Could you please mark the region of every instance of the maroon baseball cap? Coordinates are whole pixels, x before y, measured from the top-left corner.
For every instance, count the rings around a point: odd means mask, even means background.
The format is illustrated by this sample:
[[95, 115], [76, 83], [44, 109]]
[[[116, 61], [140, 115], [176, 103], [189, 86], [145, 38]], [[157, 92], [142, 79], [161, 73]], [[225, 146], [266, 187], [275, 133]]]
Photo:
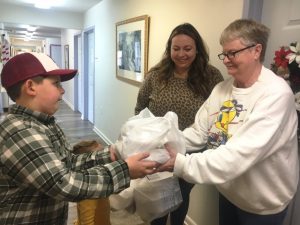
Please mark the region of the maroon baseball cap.
[[11, 58], [3, 67], [1, 74], [1, 80], [2, 86], [6, 89], [16, 84], [21, 81], [24, 81], [31, 78], [38, 76], [50, 76], [52, 75], [61, 77], [61, 82], [66, 81], [71, 79], [77, 74], [77, 70], [69, 69], [60, 69], [50, 57], [43, 53], [21, 53]]

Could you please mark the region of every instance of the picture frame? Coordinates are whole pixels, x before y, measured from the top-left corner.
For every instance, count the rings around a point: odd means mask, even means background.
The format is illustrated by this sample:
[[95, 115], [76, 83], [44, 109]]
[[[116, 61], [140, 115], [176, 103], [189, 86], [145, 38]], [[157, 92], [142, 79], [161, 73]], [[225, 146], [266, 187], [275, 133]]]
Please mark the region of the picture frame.
[[148, 70], [148, 51], [149, 29], [149, 15], [143, 15], [122, 21], [116, 23], [116, 75], [118, 78], [133, 82], [138, 84], [142, 82], [146, 73]]
[[65, 69], [69, 69], [69, 45], [64, 45], [64, 63]]

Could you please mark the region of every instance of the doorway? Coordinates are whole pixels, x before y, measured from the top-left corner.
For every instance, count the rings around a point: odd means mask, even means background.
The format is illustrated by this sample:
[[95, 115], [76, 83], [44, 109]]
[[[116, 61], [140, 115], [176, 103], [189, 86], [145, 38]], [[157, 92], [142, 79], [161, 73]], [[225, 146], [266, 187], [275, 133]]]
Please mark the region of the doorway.
[[60, 44], [50, 44], [50, 56], [55, 63], [56, 63], [59, 68], [63, 68], [62, 65], [62, 56], [61, 51], [62, 53], [61, 46]]
[[[83, 115], [84, 111], [84, 103], [83, 92], [84, 82], [82, 70], [82, 35], [80, 34], [74, 36], [74, 69], [75, 67], [78, 71], [78, 75], [74, 77], [74, 108], [75, 110], [80, 112]], [[83, 120], [83, 116], [82, 117]]]
[[92, 123], [94, 123], [94, 92], [95, 70], [95, 41], [94, 28], [91, 28], [85, 31], [84, 32], [84, 58], [83, 56], [84, 62], [84, 110], [83, 117], [88, 120]]
[[95, 70], [95, 47], [94, 28], [91, 28], [84, 31], [83, 34], [79, 34], [74, 36], [74, 65], [78, 72], [78, 76], [75, 77], [74, 86], [74, 109], [79, 111], [82, 115], [82, 120], [89, 120], [93, 125], [94, 121], [94, 84], [95, 76], [94, 78]]

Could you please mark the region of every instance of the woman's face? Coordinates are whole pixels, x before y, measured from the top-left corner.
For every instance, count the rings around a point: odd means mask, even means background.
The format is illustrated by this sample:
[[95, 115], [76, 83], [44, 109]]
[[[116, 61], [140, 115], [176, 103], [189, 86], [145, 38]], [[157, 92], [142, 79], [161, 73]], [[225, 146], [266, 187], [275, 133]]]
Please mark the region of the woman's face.
[[244, 45], [239, 39], [235, 39], [237, 40], [230, 41], [223, 44], [223, 52], [226, 56], [223, 61], [223, 62], [227, 69], [229, 75], [233, 76], [237, 81], [242, 81], [247, 79], [248, 73], [250, 76], [252, 70], [259, 61], [257, 60], [259, 56], [258, 52], [256, 50], [256, 45]]
[[192, 63], [196, 57], [196, 55], [197, 51], [195, 41], [189, 36], [184, 34], [181, 34], [174, 36], [171, 43], [171, 58], [175, 65], [175, 68], [176, 72], [180, 73], [188, 71]]

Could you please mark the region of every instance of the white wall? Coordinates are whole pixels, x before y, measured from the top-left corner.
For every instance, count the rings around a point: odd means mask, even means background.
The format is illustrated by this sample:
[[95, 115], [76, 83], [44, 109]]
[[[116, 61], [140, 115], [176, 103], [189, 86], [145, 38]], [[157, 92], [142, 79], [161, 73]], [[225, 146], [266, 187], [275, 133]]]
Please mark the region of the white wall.
[[[146, 0], [142, 1], [136, 0], [104, 0], [91, 9], [86, 13], [84, 27], [86, 28], [91, 26], [95, 26], [95, 104], [95, 128], [102, 137], [109, 142], [114, 142], [118, 137], [120, 128], [125, 121], [133, 115], [138, 91], [139, 87], [117, 79], [115, 66], [116, 50], [115, 39], [116, 41], [115, 28], [115, 23], [121, 21], [145, 14], [150, 15], [149, 60], [149, 68], [156, 64], [160, 59], [163, 53], [169, 35], [172, 29], [179, 24], [185, 22], [190, 22], [197, 28], [208, 45], [210, 52], [211, 63], [216, 66], [225, 74], [226, 70], [221, 61], [218, 60], [217, 55], [221, 50], [219, 43], [219, 37], [222, 31], [229, 23], [238, 18], [242, 18], [243, 6], [243, 1], [237, 0], [213, 0], [209, 1], [203, 0], [189, 0], [185, 1], [177, 0]], [[218, 225], [217, 200], [217, 196], [214, 188], [206, 185], [197, 185], [193, 190], [188, 217], [189, 224], [208, 225]]]
[[268, 47], [266, 51], [265, 66], [269, 68], [271, 63], [272, 63], [275, 56], [275, 51], [279, 50], [280, 46], [289, 46], [291, 42], [300, 41], [300, 0], [289, 0], [288, 2], [279, 0], [264, 0], [263, 6], [262, 17], [262, 22], [266, 25], [271, 29], [271, 33], [269, 38]]
[[127, 83], [116, 78], [115, 69], [115, 23], [130, 18], [146, 14], [150, 16], [149, 59], [149, 68], [159, 61], [163, 53], [167, 39], [172, 29], [179, 24], [185, 22], [190, 22], [197, 28], [207, 43], [210, 51], [211, 63], [216, 66], [225, 74], [226, 72], [225, 68], [220, 60], [218, 60], [217, 55], [221, 50], [218, 40], [221, 32], [229, 23], [236, 19], [241, 17], [243, 4], [241, 0], [231, 0], [227, 1], [217, 0], [210, 1], [200, 0], [190, 0], [184, 2], [180, 0], [146, 0], [142, 1], [134, 0], [104, 0], [90, 10], [86, 13], [84, 27], [95, 26], [96, 54], [95, 77], [96, 92], [95, 115], [95, 127], [99, 130], [113, 143], [117, 138], [120, 127], [133, 113], [137, 95], [138, 87]]

